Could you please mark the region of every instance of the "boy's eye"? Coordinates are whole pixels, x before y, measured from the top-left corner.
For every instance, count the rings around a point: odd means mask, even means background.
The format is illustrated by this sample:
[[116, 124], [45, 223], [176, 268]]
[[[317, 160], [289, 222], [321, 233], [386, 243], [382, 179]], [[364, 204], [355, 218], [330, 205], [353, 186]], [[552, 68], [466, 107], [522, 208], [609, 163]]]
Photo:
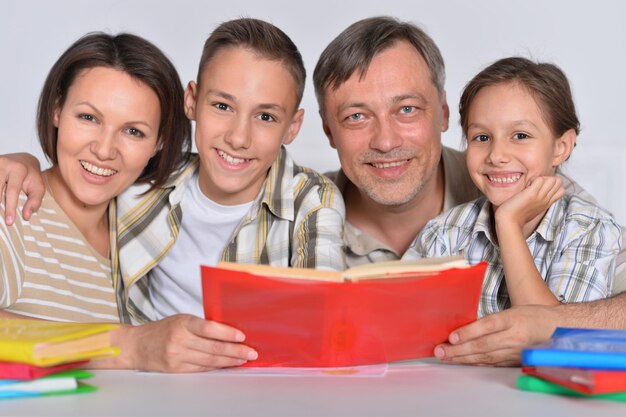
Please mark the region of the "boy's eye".
[[226, 111], [228, 111], [230, 108], [227, 104], [219, 102], [212, 105], [219, 110]]
[[96, 120], [96, 119], [93, 115], [87, 114], [79, 114], [78, 118], [91, 122], [95, 122]]
[[516, 139], [524, 139], [528, 138], [528, 135], [520, 132], [521, 133], [515, 133], [513, 137]]
[[126, 131], [129, 135], [141, 138], [145, 137], [145, 134], [140, 130], [135, 128], [129, 127], [131, 128], [127, 128]]
[[270, 122], [275, 121], [275, 119], [271, 114], [267, 113], [262, 113], [258, 115], [257, 118], [263, 121]]

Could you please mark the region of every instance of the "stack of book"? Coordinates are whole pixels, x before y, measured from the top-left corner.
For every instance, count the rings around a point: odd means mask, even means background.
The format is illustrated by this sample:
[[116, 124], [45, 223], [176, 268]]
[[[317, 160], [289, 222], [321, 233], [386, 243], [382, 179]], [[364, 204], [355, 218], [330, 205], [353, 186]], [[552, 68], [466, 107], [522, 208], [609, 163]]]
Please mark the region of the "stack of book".
[[0, 319], [0, 398], [32, 397], [87, 392], [95, 391], [95, 387], [84, 384], [79, 380], [91, 377], [91, 373], [78, 369], [90, 359], [116, 355], [120, 350], [110, 346], [109, 331], [118, 326], [113, 324], [63, 323], [35, 320]]
[[522, 374], [517, 381], [517, 387], [523, 390], [550, 393], [554, 394], [620, 401], [626, 401], [626, 330], [557, 328], [547, 344], [522, 350]]

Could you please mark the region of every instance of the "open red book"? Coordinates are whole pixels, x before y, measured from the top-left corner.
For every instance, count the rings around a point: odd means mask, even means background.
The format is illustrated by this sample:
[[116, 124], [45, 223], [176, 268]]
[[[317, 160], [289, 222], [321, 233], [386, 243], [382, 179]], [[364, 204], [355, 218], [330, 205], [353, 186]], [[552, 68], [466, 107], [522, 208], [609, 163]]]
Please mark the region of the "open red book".
[[236, 327], [246, 334], [246, 344], [256, 349], [259, 355], [258, 360], [250, 362], [249, 366], [329, 367], [360, 365], [387, 362], [432, 356], [434, 345], [446, 341], [451, 330], [475, 320], [486, 263], [470, 266], [457, 258], [443, 258], [414, 261], [397, 261], [366, 265], [339, 272], [221, 263], [216, 267], [201, 266], [205, 318]]

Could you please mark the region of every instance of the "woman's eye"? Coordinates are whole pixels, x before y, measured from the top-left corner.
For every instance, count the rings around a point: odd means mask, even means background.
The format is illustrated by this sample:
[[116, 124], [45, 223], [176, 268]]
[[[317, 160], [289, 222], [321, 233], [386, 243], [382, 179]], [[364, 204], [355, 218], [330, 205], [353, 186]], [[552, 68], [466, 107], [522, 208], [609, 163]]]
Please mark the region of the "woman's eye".
[[229, 106], [227, 104], [223, 103], [215, 103], [214, 106], [216, 108], [223, 111], [227, 111], [229, 110]]
[[141, 130], [134, 128], [128, 128], [127, 131], [129, 135], [137, 137], [145, 137], [145, 135]]
[[275, 119], [271, 114], [267, 113], [261, 113], [257, 118], [263, 121], [272, 122], [270, 121], [275, 121]]
[[96, 120], [96, 119], [93, 115], [87, 114], [80, 114], [79, 117], [80, 118], [87, 121], [91, 122], [95, 122]]

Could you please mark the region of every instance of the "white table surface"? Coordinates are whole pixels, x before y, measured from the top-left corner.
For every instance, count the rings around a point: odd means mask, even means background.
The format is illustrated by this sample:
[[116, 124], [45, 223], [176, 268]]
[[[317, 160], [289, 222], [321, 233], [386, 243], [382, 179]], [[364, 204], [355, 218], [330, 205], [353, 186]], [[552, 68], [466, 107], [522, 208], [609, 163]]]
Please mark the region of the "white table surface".
[[0, 416], [272, 416], [385, 416], [568, 416], [626, 416], [626, 403], [571, 398], [520, 391], [515, 388], [515, 381], [520, 373], [519, 368], [496, 368], [461, 366], [440, 364], [435, 359], [390, 365], [384, 376], [353, 377], [349, 376], [263, 376], [211, 373], [175, 375], [120, 371], [97, 371], [95, 377], [87, 381], [99, 387], [96, 393], [40, 398], [6, 400], [0, 401]]

